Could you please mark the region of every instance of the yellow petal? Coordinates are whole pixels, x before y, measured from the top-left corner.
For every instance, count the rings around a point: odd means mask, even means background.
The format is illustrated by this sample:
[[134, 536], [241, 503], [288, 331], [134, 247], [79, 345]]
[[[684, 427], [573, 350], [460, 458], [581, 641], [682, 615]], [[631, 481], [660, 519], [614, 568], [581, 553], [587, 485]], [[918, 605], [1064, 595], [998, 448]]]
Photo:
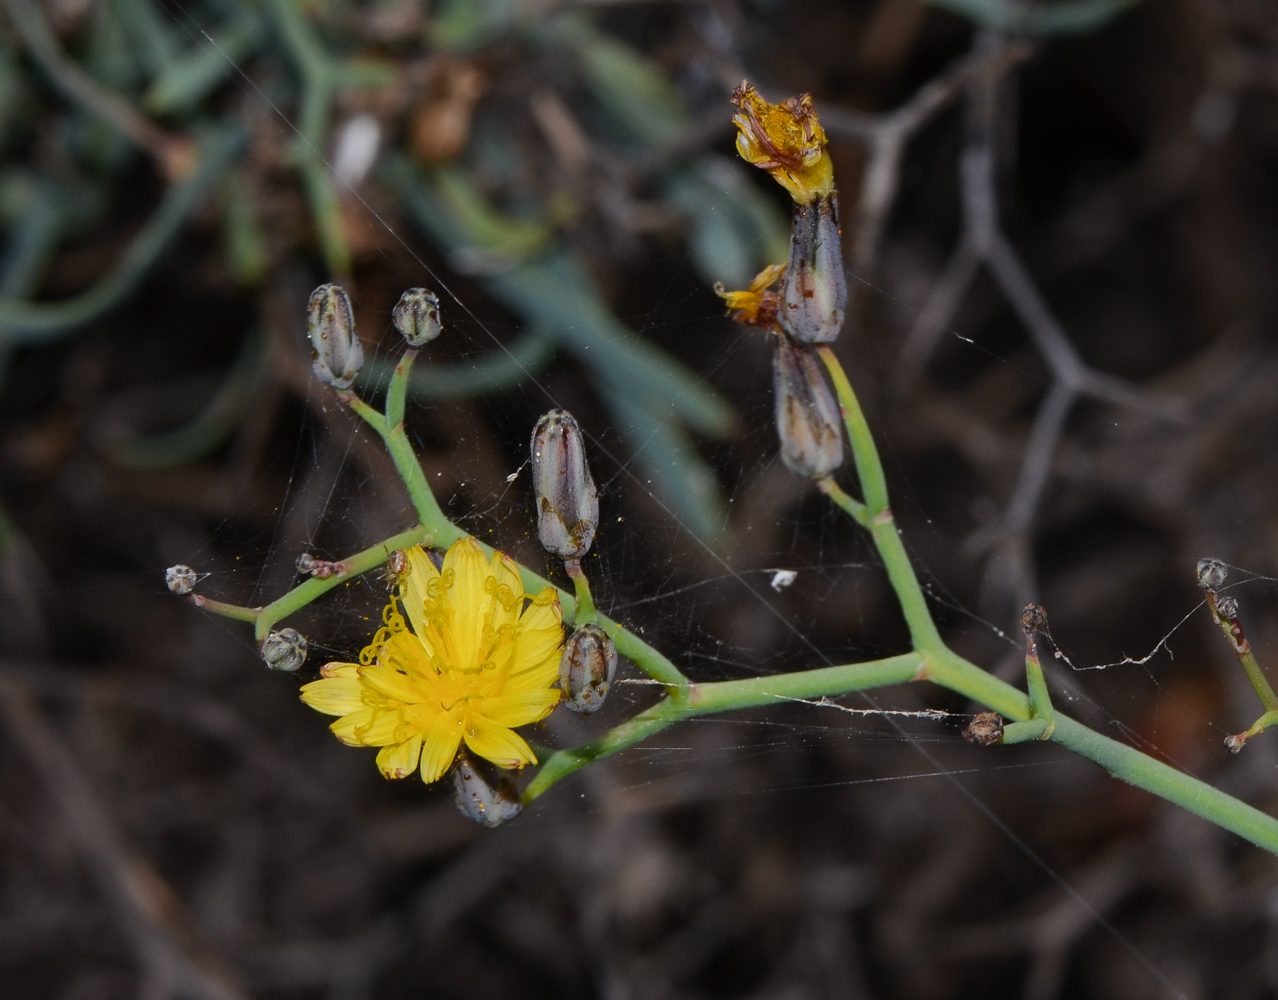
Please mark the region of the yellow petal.
[[320, 673], [323, 678], [353, 678], [357, 676], [359, 664], [355, 663], [334, 662], [330, 662], [320, 667]]
[[398, 742], [402, 739], [400, 728], [405, 722], [404, 714], [398, 707], [374, 708], [370, 719], [358, 734], [363, 746], [381, 746]]
[[520, 629], [547, 629], [562, 624], [562, 612], [557, 593], [553, 587], [547, 587], [533, 597], [532, 601], [519, 619]]
[[419, 702], [427, 700], [429, 694], [414, 677], [396, 670], [389, 666], [381, 664], [372, 664], [361, 667], [359, 673], [361, 681], [370, 688], [390, 699], [406, 702]]
[[523, 586], [517, 564], [508, 556], [500, 552], [494, 552], [490, 567], [495, 583], [495, 588], [491, 625], [494, 633], [504, 626], [515, 624], [519, 618], [523, 608]]
[[455, 759], [462, 736], [462, 711], [457, 709], [439, 714], [423, 731], [420, 769], [422, 780], [429, 784], [441, 779]]
[[380, 665], [407, 675], [413, 682], [420, 685], [424, 684], [424, 690], [433, 692], [438, 675], [426, 646], [420, 637], [408, 631], [402, 631], [391, 636], [382, 648], [379, 660]]
[[348, 713], [331, 724], [330, 729], [339, 740], [347, 745], [356, 746], [366, 745], [359, 734], [369, 726], [374, 714], [374, 708], [364, 707]]
[[475, 712], [494, 725], [511, 728], [539, 721], [547, 716], [559, 702], [560, 690], [542, 687], [541, 689], [517, 693], [506, 690], [499, 696], [483, 699]]
[[357, 679], [344, 677], [323, 678], [304, 685], [300, 690], [301, 700], [314, 709], [324, 714], [336, 716], [343, 716], [362, 707], [362, 687]]
[[376, 762], [383, 775], [389, 779], [404, 778], [417, 769], [422, 745], [422, 733], [419, 731], [401, 743], [387, 745], [379, 751]]
[[488, 560], [474, 538], [465, 537], [452, 545], [446, 554], [443, 564], [443, 574], [447, 582], [451, 574], [452, 584], [447, 598], [451, 611], [451, 636], [452, 648], [456, 661], [453, 666], [464, 669], [478, 666], [484, 626], [488, 620], [493, 596], [488, 588], [492, 575]]
[[489, 721], [473, 714], [468, 721], [465, 734], [465, 742], [473, 752], [501, 767], [510, 769], [537, 763], [536, 755], [522, 738], [508, 728]]
[[432, 580], [438, 580], [440, 575], [427, 554], [421, 546], [413, 546], [405, 551], [408, 563], [408, 572], [402, 583], [404, 596], [403, 603], [404, 609], [413, 630], [419, 636], [423, 635], [427, 626], [427, 615], [425, 606], [429, 593], [428, 589]]
[[502, 694], [520, 694], [549, 687], [558, 677], [562, 649], [556, 648], [553, 652], [539, 663], [535, 663], [509, 675], [505, 679], [500, 691], [493, 691], [493, 695]]

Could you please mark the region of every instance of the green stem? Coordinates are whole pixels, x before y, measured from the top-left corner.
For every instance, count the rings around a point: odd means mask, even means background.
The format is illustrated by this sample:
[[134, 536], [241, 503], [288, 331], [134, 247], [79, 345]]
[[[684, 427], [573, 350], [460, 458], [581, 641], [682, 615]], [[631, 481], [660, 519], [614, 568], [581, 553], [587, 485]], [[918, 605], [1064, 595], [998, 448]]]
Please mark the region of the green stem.
[[1024, 722], [1016, 722], [1006, 728], [1001, 742], [1006, 745], [1033, 740], [1051, 740], [1055, 727], [1055, 714], [1033, 638], [1029, 635], [1027, 639], [1029, 647], [1026, 658], [1026, 676], [1031, 718]]
[[403, 423], [405, 413], [407, 393], [411, 371], [418, 352], [417, 348], [409, 348], [396, 367], [387, 388], [385, 422], [387, 427], [391, 428]]
[[774, 704], [781, 701], [845, 693], [909, 681], [917, 677], [922, 657], [911, 653], [882, 660], [744, 680], [692, 685], [688, 698], [682, 701], [667, 698], [588, 744], [554, 753], [546, 761], [522, 795], [525, 804], [532, 802], [555, 783], [588, 764], [621, 751], [679, 721], [701, 715]]
[[337, 571], [333, 576], [308, 580], [258, 611], [255, 617], [255, 638], [260, 641], [267, 636], [275, 624], [304, 607], [326, 592], [385, 563], [393, 551], [418, 544], [430, 546], [433, 542], [432, 532], [423, 525], [419, 525], [335, 563]]
[[189, 600], [194, 606], [203, 610], [225, 617], [254, 624], [258, 621], [262, 608], [256, 608], [237, 605], [215, 600], [198, 594], [191, 594]]
[[843, 510], [859, 524], [866, 528], [870, 528], [870, 522], [865, 505], [853, 498], [840, 487], [831, 476], [817, 481], [818, 488], [829, 497], [831, 501]]
[[576, 599], [576, 607], [574, 611], [572, 622], [576, 627], [593, 622], [597, 619], [598, 615], [588, 579], [581, 567], [579, 560], [567, 560], [565, 564], [566, 571], [573, 581]]
[[944, 645], [934, 623], [890, 510], [885, 477], [873, 438], [857, 398], [840, 363], [829, 346], [821, 345], [818, 352], [833, 381], [842, 411], [865, 501], [864, 515], [868, 519], [870, 533], [882, 559], [910, 631], [914, 648], [923, 651], [943, 649]]
[[1278, 711], [1278, 698], [1255, 657], [1237, 615], [1226, 615], [1220, 608], [1217, 595], [1213, 590], [1207, 590], [1206, 597], [1213, 618], [1238, 657], [1241, 666], [1266, 713]]

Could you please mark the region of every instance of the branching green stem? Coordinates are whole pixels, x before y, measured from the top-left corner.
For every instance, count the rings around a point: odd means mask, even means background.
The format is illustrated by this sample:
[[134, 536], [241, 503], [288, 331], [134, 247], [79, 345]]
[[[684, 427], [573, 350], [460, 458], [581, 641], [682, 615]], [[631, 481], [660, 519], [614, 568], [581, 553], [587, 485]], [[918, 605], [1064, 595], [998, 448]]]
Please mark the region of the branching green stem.
[[[770, 705], [783, 701], [841, 695], [925, 679], [957, 693], [1018, 724], [1037, 719], [1036, 734], [1098, 764], [1114, 777], [1146, 790], [1207, 819], [1278, 855], [1278, 820], [1190, 776], [1053, 711], [1036, 655], [1027, 661], [1028, 695], [951, 651], [941, 639], [890, 513], [883, 469], [856, 396], [834, 354], [826, 346], [818, 349], [836, 386], [866, 503], [853, 500], [829, 479], [818, 486], [870, 533], [883, 561], [913, 637], [914, 651], [885, 659], [743, 680], [699, 684], [689, 681], [671, 661], [632, 632], [595, 611], [595, 620], [608, 632], [619, 652], [666, 688], [659, 702], [588, 744], [551, 753], [527, 787], [522, 798], [528, 804], [581, 767], [632, 746], [675, 723], [696, 716]], [[343, 561], [339, 576], [308, 581], [263, 609], [245, 609], [200, 599], [207, 609], [255, 623], [258, 638], [266, 636], [272, 625], [343, 581], [385, 562], [394, 549], [417, 543], [445, 547], [465, 534], [442, 513], [403, 429], [404, 402], [414, 354], [411, 350], [396, 368], [387, 392], [386, 414], [378, 411], [347, 391], [339, 396], [382, 437], [406, 486], [421, 522], [419, 526]], [[566, 621], [584, 619], [594, 608], [583, 574], [574, 576], [578, 597], [558, 589]], [[531, 570], [519, 567], [526, 592], [534, 593], [552, 584]]]

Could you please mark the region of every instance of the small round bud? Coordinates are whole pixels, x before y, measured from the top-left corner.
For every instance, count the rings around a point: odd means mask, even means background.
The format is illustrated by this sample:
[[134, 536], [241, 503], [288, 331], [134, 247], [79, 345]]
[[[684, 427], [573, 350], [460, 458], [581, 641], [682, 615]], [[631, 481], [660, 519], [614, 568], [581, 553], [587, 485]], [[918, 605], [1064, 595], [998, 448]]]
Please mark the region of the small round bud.
[[1238, 754], [1243, 748], [1247, 741], [1247, 737], [1246, 733], [1241, 733], [1228, 736], [1223, 741], [1228, 751], [1232, 754]]
[[560, 659], [559, 682], [567, 709], [583, 714], [590, 714], [602, 707], [615, 674], [617, 663], [617, 653], [613, 642], [603, 629], [593, 624], [585, 624], [576, 630], [567, 641]]
[[488, 828], [496, 827], [517, 815], [523, 807], [513, 781], [503, 776], [492, 783], [464, 753], [459, 758], [451, 773], [454, 799], [458, 809], [462, 814]]
[[1026, 605], [1022, 611], [1019, 619], [1022, 630], [1028, 635], [1045, 631], [1049, 625], [1045, 609], [1040, 605], [1032, 603]]
[[165, 583], [170, 592], [179, 596], [186, 596], [193, 591], [198, 581], [198, 574], [189, 566], [178, 564], [165, 569]]
[[316, 561], [315, 557], [309, 553], [301, 553], [294, 564], [299, 575], [310, 575], [315, 567]]
[[420, 347], [438, 337], [442, 329], [438, 296], [423, 288], [412, 288], [404, 292], [392, 313], [393, 324], [410, 347]]
[[306, 639], [293, 628], [286, 628], [271, 632], [260, 644], [259, 651], [262, 659], [270, 669], [282, 672], [295, 672], [303, 665], [306, 659], [308, 645]]
[[1217, 590], [1224, 585], [1228, 575], [1228, 565], [1221, 560], [1213, 558], [1203, 558], [1198, 561], [1196, 568], [1196, 581], [1198, 586], [1205, 590]]
[[1239, 609], [1238, 601], [1234, 598], [1229, 596], [1224, 596], [1217, 599], [1217, 610], [1219, 615], [1227, 619], [1235, 619], [1238, 617]]
[[823, 478], [843, 464], [842, 426], [838, 407], [812, 350], [781, 334], [776, 340], [773, 364], [776, 427], [781, 444], [781, 457], [786, 466], [800, 475], [815, 479]]
[[320, 381], [337, 389], [349, 388], [362, 366], [364, 358], [362, 345], [356, 333], [352, 310], [346, 291], [336, 284], [326, 284], [318, 287], [311, 294], [308, 305], [308, 333], [312, 346], [313, 372]]
[[537, 503], [540, 542], [546, 550], [564, 559], [579, 559], [587, 553], [592, 545], [599, 517], [598, 493], [587, 463], [582, 435], [577, 422], [566, 410], [552, 410], [539, 420], [533, 432], [531, 444], [531, 475]]
[[984, 712], [976, 715], [968, 727], [963, 730], [962, 735], [967, 741], [980, 746], [988, 746], [996, 744], [1002, 739], [1004, 732], [1004, 720], [995, 712]]

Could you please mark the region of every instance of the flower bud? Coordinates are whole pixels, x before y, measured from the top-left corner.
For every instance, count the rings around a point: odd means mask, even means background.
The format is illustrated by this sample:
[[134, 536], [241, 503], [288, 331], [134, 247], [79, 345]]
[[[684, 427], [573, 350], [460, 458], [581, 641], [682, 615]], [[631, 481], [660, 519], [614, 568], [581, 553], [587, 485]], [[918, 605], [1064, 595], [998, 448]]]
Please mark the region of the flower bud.
[[1216, 605], [1219, 616], [1229, 620], [1233, 620], [1237, 618], [1239, 613], [1239, 604], [1237, 600], [1230, 596], [1219, 597]]
[[803, 343], [829, 343], [836, 339], [843, 326], [847, 301], [847, 290], [838, 217], [837, 196], [831, 192], [806, 203], [796, 202], [794, 206], [788, 264], [779, 289], [780, 304], [776, 318], [784, 330]]
[[260, 656], [271, 670], [283, 672], [295, 672], [303, 665], [306, 659], [308, 645], [306, 639], [293, 628], [286, 628], [270, 632], [259, 646]]
[[1204, 590], [1218, 590], [1225, 583], [1228, 573], [1228, 566], [1223, 561], [1213, 558], [1205, 558], [1199, 560], [1196, 567], [1196, 575], [1197, 585]]
[[442, 329], [438, 296], [423, 288], [417, 287], [405, 291], [392, 311], [393, 324], [411, 348], [418, 348], [438, 337]]
[[198, 581], [198, 574], [189, 566], [178, 564], [165, 569], [165, 583], [170, 592], [178, 596], [186, 596], [193, 591]]
[[559, 682], [566, 708], [582, 714], [590, 714], [602, 707], [616, 671], [617, 653], [613, 642], [603, 629], [593, 624], [584, 624], [568, 638], [561, 656], [559, 671]]
[[460, 812], [472, 820], [488, 828], [494, 828], [517, 815], [523, 808], [513, 781], [506, 777], [498, 778], [495, 783], [490, 781], [463, 752], [451, 773], [454, 800]]
[[1046, 631], [1048, 627], [1048, 621], [1046, 611], [1041, 605], [1030, 603], [1023, 608], [1019, 619], [1022, 630], [1028, 635]]
[[843, 445], [839, 410], [811, 350], [783, 335], [777, 338], [773, 365], [776, 425], [781, 444], [781, 457], [785, 464], [796, 473], [814, 479], [822, 478], [837, 469], [843, 462]]
[[337, 389], [349, 388], [363, 364], [363, 347], [356, 335], [352, 309], [346, 292], [337, 284], [324, 284], [315, 289], [310, 296], [308, 308], [308, 333], [312, 346], [313, 372], [320, 381]]
[[593, 541], [599, 517], [598, 494], [587, 463], [582, 436], [576, 420], [565, 410], [552, 410], [541, 418], [534, 429], [531, 445], [531, 474], [537, 502], [540, 542], [546, 550], [564, 559], [579, 559], [588, 552]]

